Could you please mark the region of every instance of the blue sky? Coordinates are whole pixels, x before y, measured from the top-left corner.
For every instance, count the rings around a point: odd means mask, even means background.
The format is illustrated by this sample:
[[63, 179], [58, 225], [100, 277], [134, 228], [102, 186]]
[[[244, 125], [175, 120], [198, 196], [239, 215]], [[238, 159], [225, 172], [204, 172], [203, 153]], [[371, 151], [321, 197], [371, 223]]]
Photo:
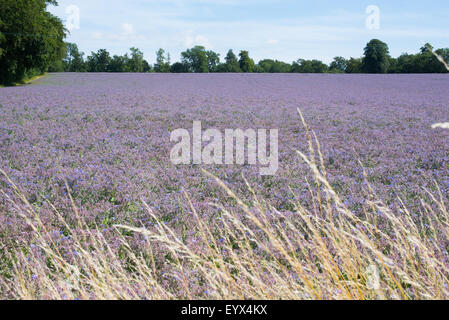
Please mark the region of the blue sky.
[[[378, 38], [388, 43], [392, 56], [397, 56], [404, 52], [417, 52], [425, 42], [430, 42], [436, 47], [449, 47], [449, 1], [437, 0], [426, 1], [406, 0], [385, 1], [375, 0], [368, 1], [344, 0], [337, 1], [325, 0], [304, 1], [299, 0], [127, 0], [59, 0], [59, 7], [49, 8], [64, 21], [68, 21], [67, 7], [74, 5], [79, 8], [79, 29], [73, 29], [67, 40], [78, 44], [79, 48], [87, 54], [104, 47], [114, 54], [124, 54], [132, 46], [138, 47], [145, 53], [145, 57], [150, 63], [154, 63], [156, 50], [161, 47], [169, 51], [174, 62], [180, 60], [180, 52], [195, 45], [201, 45], [220, 53], [223, 58], [230, 47], [237, 53], [243, 49], [250, 50], [250, 56], [257, 61], [263, 58], [270, 58], [290, 62], [302, 58], [308, 59], [315, 58], [330, 62], [334, 56], [357, 57], [362, 55], [365, 44], [372, 38]], [[369, 29], [365, 26], [368, 15], [365, 11], [370, 4], [379, 7], [379, 29]]]

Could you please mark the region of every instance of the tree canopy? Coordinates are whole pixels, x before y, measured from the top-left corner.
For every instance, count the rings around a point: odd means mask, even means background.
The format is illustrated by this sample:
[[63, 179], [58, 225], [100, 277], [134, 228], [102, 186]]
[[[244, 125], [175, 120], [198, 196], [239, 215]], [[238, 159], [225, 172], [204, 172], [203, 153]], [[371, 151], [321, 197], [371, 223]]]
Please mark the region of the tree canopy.
[[164, 49], [160, 48], [156, 53], [156, 63], [154, 66], [154, 71], [156, 72], [165, 73], [170, 72], [170, 54], [166, 53]]
[[[52, 72], [153, 72], [190, 73], [229, 72], [238, 73], [242, 72], [265, 73], [444, 73], [448, 72], [444, 65], [434, 56], [433, 51], [447, 61], [449, 60], [449, 48], [434, 50], [429, 44], [424, 45], [417, 54], [411, 54], [405, 53], [397, 58], [390, 57], [387, 43], [374, 39], [366, 45], [363, 58], [356, 58], [352, 57], [348, 59], [337, 55], [329, 65], [317, 59], [298, 59], [291, 64], [277, 60], [269, 59], [262, 59], [256, 64], [247, 51], [243, 49], [237, 56], [231, 48], [227, 53], [222, 63], [220, 59], [220, 54], [211, 50], [207, 50], [204, 46], [196, 46], [181, 53], [181, 61], [171, 64], [170, 53], [161, 48], [156, 53], [156, 62], [153, 68], [144, 58], [144, 54], [140, 49], [133, 47], [123, 55], [112, 55], [105, 49], [100, 49], [84, 59], [84, 53], [79, 51], [78, 46], [73, 43], [66, 43], [61, 52], [65, 54], [62, 58], [58, 58], [47, 69]], [[7, 52], [3, 44], [6, 40], [6, 36], [0, 27], [0, 60]], [[0, 20], [0, 26], [4, 24], [2, 16]], [[13, 64], [7, 68], [13, 68]]]
[[366, 73], [387, 73], [389, 66], [390, 62], [389, 49], [387, 44], [377, 39], [372, 39], [366, 46], [364, 50], [364, 56], [362, 60], [362, 71]]
[[53, 0], [0, 0], [0, 84], [9, 84], [22, 81], [24, 78], [45, 72], [53, 62], [60, 60], [64, 57], [66, 48], [64, 42], [66, 31], [61, 20], [47, 11], [47, 5], [57, 5], [57, 2]]
[[182, 63], [186, 65], [188, 70], [191, 72], [200, 73], [205, 73], [209, 72], [209, 64], [207, 52], [203, 46], [196, 46], [181, 53], [182, 59]]
[[240, 57], [239, 62], [240, 68], [242, 72], [253, 72], [255, 67], [255, 65], [254, 60], [249, 57], [249, 52], [244, 50], [240, 52], [239, 57]]
[[318, 60], [309, 60], [299, 59], [295, 62], [293, 62], [292, 68], [292, 72], [297, 73], [324, 73], [328, 71], [328, 66], [322, 62]]

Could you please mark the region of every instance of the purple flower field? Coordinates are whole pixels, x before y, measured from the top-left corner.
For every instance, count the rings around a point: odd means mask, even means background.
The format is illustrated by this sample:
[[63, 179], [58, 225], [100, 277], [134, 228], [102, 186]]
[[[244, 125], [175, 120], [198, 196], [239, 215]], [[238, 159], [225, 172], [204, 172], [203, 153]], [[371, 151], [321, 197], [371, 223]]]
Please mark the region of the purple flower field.
[[[251, 199], [243, 175], [257, 194], [282, 214], [289, 215], [296, 211], [294, 203], [299, 202], [312, 209], [313, 203], [308, 191], [313, 175], [295, 151], [308, 152], [308, 141], [296, 108], [301, 110], [308, 125], [315, 133], [320, 144], [329, 183], [344, 201], [345, 206], [356, 215], [364, 215], [366, 181], [363, 175], [364, 168], [373, 191], [388, 206], [393, 208], [399, 197], [415, 215], [426, 214], [419, 206], [427, 191], [436, 193], [438, 184], [446, 204], [449, 199], [449, 130], [431, 128], [432, 124], [449, 120], [449, 78], [445, 75], [405, 75], [193, 74], [52, 74], [27, 86], [0, 89], [0, 167], [23, 192], [27, 200], [38, 213], [52, 239], [64, 245], [72, 240], [66, 229], [55, 215], [51, 204], [70, 222], [73, 218], [73, 207], [64, 182], [68, 183], [73, 201], [87, 225], [102, 231], [112, 248], [119, 250], [121, 243], [114, 230], [116, 224], [153, 229], [156, 225], [141, 200], [147, 203], [157, 217], [180, 236], [186, 244], [198, 241], [197, 227], [187, 195], [200, 218], [210, 223], [216, 220], [220, 210], [209, 205], [218, 202], [230, 210], [238, 206], [215, 181], [200, 170], [206, 169], [220, 179], [243, 199]], [[170, 133], [179, 127], [191, 130], [193, 121], [202, 121], [203, 128], [279, 129], [279, 169], [273, 177], [261, 177], [257, 166], [226, 166], [174, 165], [170, 162]], [[9, 182], [1, 176], [0, 213], [0, 248], [1, 272], [6, 275], [10, 266], [6, 254], [15, 240], [33, 242], [33, 233], [12, 202], [17, 196]], [[139, 247], [140, 238], [124, 232], [135, 248]], [[204, 288], [196, 283], [191, 295], [201, 296]], [[172, 286], [172, 282], [163, 282], [162, 287]]]

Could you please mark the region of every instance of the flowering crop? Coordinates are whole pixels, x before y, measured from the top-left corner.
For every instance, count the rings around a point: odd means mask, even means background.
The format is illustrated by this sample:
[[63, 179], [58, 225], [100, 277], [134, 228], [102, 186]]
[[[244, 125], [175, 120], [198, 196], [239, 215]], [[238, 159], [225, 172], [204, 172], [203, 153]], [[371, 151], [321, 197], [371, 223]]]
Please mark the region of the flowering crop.
[[[138, 272], [138, 264], [129, 254], [137, 253], [152, 257], [154, 281], [150, 297], [207, 297], [204, 292], [216, 292], [212, 297], [275, 297], [274, 293], [264, 296], [260, 288], [240, 288], [242, 296], [217, 292], [218, 283], [211, 284], [193, 271], [185, 274], [171, 265], [184, 265], [180, 260], [200, 256], [165, 248], [173, 242], [146, 235], [156, 243], [149, 254], [144, 229], [155, 233], [171, 230], [190, 251], [208, 253], [199, 221], [209, 226], [211, 240], [217, 237], [217, 246], [237, 249], [236, 237], [244, 228], [234, 234], [219, 232], [228, 225], [239, 226], [236, 221], [225, 221], [224, 212], [238, 211], [242, 204], [250, 206], [252, 191], [274, 210], [263, 210], [268, 223], [279, 214], [289, 221], [298, 211], [298, 203], [313, 211], [317, 202], [321, 205], [320, 194], [329, 187], [339, 195], [345, 208], [359, 218], [367, 214], [367, 199], [376, 193], [384, 205], [370, 215], [385, 214], [384, 210], [395, 210], [399, 201], [419, 220], [426, 212], [421, 203], [431, 193], [441, 192], [443, 199], [427, 208], [434, 211], [447, 202], [449, 191], [449, 131], [441, 128], [432, 129], [433, 124], [449, 120], [449, 78], [445, 75], [379, 75], [211, 74], [51, 74], [29, 86], [0, 89], [0, 167], [10, 179], [0, 178], [0, 270], [4, 278], [14, 279], [15, 270], [34, 270], [47, 251], [33, 252], [46, 246], [36, 240], [36, 234], [58, 247], [62, 256], [76, 266], [78, 252], [73, 246], [88, 231], [104, 240], [112, 251], [104, 253], [107, 260], [112, 254], [127, 265], [120, 272]], [[279, 169], [275, 176], [261, 177], [257, 167], [233, 165], [224, 166], [174, 165], [170, 160], [170, 133], [177, 128], [191, 128], [193, 121], [200, 121], [208, 128], [227, 129], [279, 128]], [[306, 121], [320, 143], [327, 187], [317, 180], [317, 175], [295, 150], [305, 153], [314, 137], [307, 136], [296, 108], [301, 110]], [[125, 298], [149, 297], [147, 289], [131, 284], [117, 288]], [[28, 255], [35, 257], [35, 267], [12, 263], [19, 259], [14, 252], [19, 247]], [[4, 284], [0, 287], [3, 296], [24, 297], [12, 286]], [[250, 230], [262, 229], [243, 210], [239, 218], [251, 225]], [[415, 287], [409, 294], [401, 287], [399, 297], [423, 297]], [[297, 295], [290, 293], [287, 298], [314, 297], [310, 288]], [[379, 216], [379, 228], [387, 233], [393, 227]], [[35, 297], [63, 298], [48, 291], [33, 293]], [[109, 298], [117, 295], [96, 295], [78, 294], [83, 298]], [[434, 243], [445, 251], [449, 243], [436, 239]], [[338, 293], [322, 292], [324, 298], [341, 297]], [[27, 213], [38, 213], [40, 227]], [[438, 261], [448, 267], [447, 256], [440, 256]], [[279, 278], [267, 278], [274, 288]], [[31, 283], [43, 275], [30, 274]], [[236, 197], [230, 196], [226, 188], [234, 190]], [[259, 268], [271, 270], [260, 261]], [[318, 188], [314, 198], [309, 191]], [[217, 184], [214, 177], [223, 181], [223, 185]], [[128, 226], [118, 230], [117, 225]], [[206, 170], [214, 176], [202, 173]]]

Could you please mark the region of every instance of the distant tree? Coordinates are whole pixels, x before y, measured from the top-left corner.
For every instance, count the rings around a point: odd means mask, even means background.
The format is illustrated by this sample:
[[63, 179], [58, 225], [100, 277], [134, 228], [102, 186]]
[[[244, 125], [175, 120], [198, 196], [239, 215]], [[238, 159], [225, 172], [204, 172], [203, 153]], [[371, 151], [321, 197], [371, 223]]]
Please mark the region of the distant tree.
[[396, 67], [399, 73], [419, 73], [421, 69], [422, 68], [418, 66], [418, 57], [419, 56], [406, 53], [402, 53], [397, 59], [397, 67]]
[[[443, 48], [435, 50], [435, 53], [442, 57], [445, 62], [448, 63], [449, 63], [449, 48]], [[447, 73], [449, 72], [444, 64], [439, 61], [438, 62], [440, 65], [438, 72], [441, 73]], [[437, 60], [439, 60], [435, 58], [437, 57], [434, 58]]]
[[264, 59], [264, 60], [259, 61], [258, 65], [262, 70], [263, 72], [268, 73], [287, 73], [291, 72], [291, 65], [277, 60], [268, 59]]
[[205, 73], [209, 72], [209, 62], [207, 53], [204, 46], [196, 46], [192, 48], [185, 51], [181, 53], [182, 59], [182, 63], [188, 67], [189, 72], [201, 73]]
[[347, 73], [362, 73], [362, 59], [360, 58], [355, 58], [351, 57], [347, 62], [347, 65], [345, 71]]
[[147, 60], [143, 60], [143, 72], [148, 73], [153, 71], [151, 66], [148, 62]]
[[225, 62], [228, 64], [232, 65], [236, 65], [237, 66], [239, 64], [237, 56], [234, 53], [232, 49], [230, 49], [227, 54], [225, 58]]
[[294, 73], [304, 73], [304, 64], [305, 60], [303, 59], [298, 59], [298, 60], [293, 62], [291, 72]]
[[49, 67], [57, 61], [61, 61], [65, 55], [65, 30], [61, 20], [47, 11], [47, 5], [57, 5], [57, 2], [53, 0], [0, 0], [0, 84], [8, 84], [21, 81], [26, 77], [31, 76], [45, 72]]
[[155, 72], [164, 73], [170, 72], [170, 54], [166, 53], [164, 49], [160, 48], [156, 53], [156, 63], [154, 66], [154, 70]]
[[415, 59], [419, 66], [420, 72], [425, 73], [446, 73], [448, 72], [444, 65], [437, 59], [433, 52], [434, 52], [440, 56], [447, 62], [449, 58], [449, 48], [444, 49], [440, 49], [434, 50], [433, 46], [427, 43], [420, 49], [420, 52]]
[[270, 73], [273, 65], [274, 64], [274, 60], [270, 59], [264, 59], [259, 61], [258, 65], [262, 68], [263, 72], [268, 73]]
[[432, 52], [434, 48], [430, 43], [426, 43], [423, 47], [420, 48], [420, 53], [423, 54], [430, 53]]
[[335, 73], [344, 73], [347, 67], [348, 62], [344, 57], [338, 56], [334, 58], [329, 67], [329, 71]]
[[133, 72], [138, 73], [144, 72], [144, 56], [143, 52], [138, 49], [134, 47], [130, 48], [130, 57], [127, 62], [128, 62], [128, 68], [129, 72]]
[[88, 71], [91, 72], [108, 72], [109, 70], [109, 66], [111, 62], [111, 58], [109, 53], [106, 49], [100, 49], [96, 52], [98, 53], [93, 52], [90, 54], [92, 55], [87, 58]]
[[398, 65], [398, 59], [396, 58], [390, 57], [389, 60], [389, 67], [387, 72], [390, 73], [397, 73], [399, 72]]
[[219, 54], [211, 50], [210, 50], [206, 52], [206, 53], [208, 64], [208, 68], [209, 72], [216, 72], [219, 64], [220, 64], [220, 59]]
[[390, 58], [389, 53], [389, 49], [387, 44], [377, 39], [372, 39], [366, 46], [364, 50], [364, 56], [362, 60], [362, 71], [366, 73], [387, 73], [389, 66]]
[[221, 64], [217, 67], [217, 71], [220, 72], [238, 73], [241, 72], [240, 65], [237, 57], [234, 53], [232, 49], [230, 49], [227, 54], [225, 58], [225, 63]]
[[128, 55], [129, 54], [126, 54], [122, 56], [114, 55], [110, 61], [108, 66], [107, 69], [108, 72], [130, 72], [129, 65], [130, 67], [130, 59]]
[[257, 64], [255, 64], [252, 71], [254, 73], [265, 73], [265, 71]]
[[249, 72], [253, 72], [255, 67], [255, 65], [254, 60], [249, 57], [249, 52], [244, 50], [240, 52], [239, 57], [240, 57], [239, 62], [240, 67], [241, 71], [246, 73]]
[[434, 50], [433, 47], [427, 44], [421, 48], [419, 53], [415, 54], [409, 54], [405, 53], [397, 58], [397, 72], [404, 73], [446, 73], [448, 72], [444, 65], [438, 60], [432, 52], [433, 51], [445, 59], [446, 61], [449, 60], [449, 48], [444, 49], [440, 49]]
[[171, 66], [170, 71], [172, 73], [188, 73], [189, 71], [189, 66], [180, 62], [176, 62]]
[[79, 51], [78, 47], [76, 44], [72, 43], [67, 43], [66, 46], [66, 57], [63, 62], [65, 66], [64, 70], [68, 72], [84, 72], [86, 71], [86, 67], [85, 62], [83, 57], [84, 53]]
[[325, 73], [328, 71], [328, 67], [326, 64], [319, 60], [310, 60], [298, 59], [297, 61], [292, 64], [291, 72], [298, 73]]

